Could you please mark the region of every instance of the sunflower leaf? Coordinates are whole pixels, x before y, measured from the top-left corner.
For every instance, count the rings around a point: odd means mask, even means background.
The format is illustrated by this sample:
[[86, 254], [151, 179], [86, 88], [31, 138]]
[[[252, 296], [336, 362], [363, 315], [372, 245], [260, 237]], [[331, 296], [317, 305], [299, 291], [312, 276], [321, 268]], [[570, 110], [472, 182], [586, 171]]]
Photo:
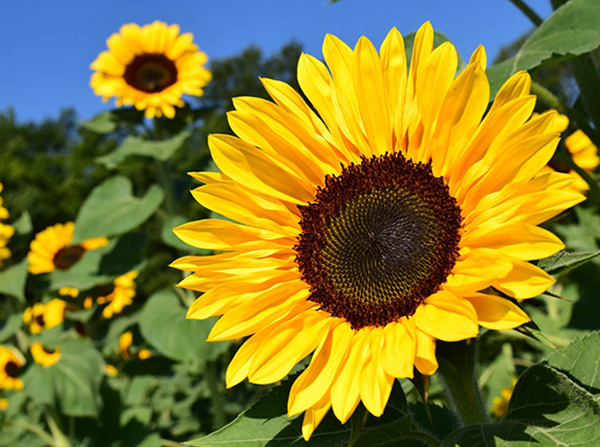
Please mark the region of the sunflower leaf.
[[72, 336], [63, 334], [58, 343], [54, 347], [60, 349], [61, 355], [57, 363], [47, 368], [34, 362], [23, 375], [24, 390], [36, 404], [51, 404], [58, 403], [63, 414], [71, 416], [92, 417], [96, 416], [101, 405], [99, 394], [99, 387], [102, 376], [104, 362], [100, 354], [95, 348], [90, 341]]
[[150, 297], [139, 315], [139, 326], [143, 336], [155, 349], [168, 358], [181, 361], [206, 360], [214, 360], [230, 346], [231, 342], [207, 342], [206, 339], [216, 319], [196, 320], [186, 319], [186, 309], [182, 306], [178, 297], [172, 289], [164, 289], [157, 292]]
[[93, 132], [102, 134], [103, 133], [109, 133], [115, 130], [117, 126], [115, 120], [115, 115], [110, 111], [98, 114], [91, 119], [79, 122], [81, 126]]
[[597, 399], [600, 394], [600, 374], [598, 370], [600, 354], [600, 334], [592, 333], [553, 353], [545, 364], [537, 364], [525, 371], [517, 383], [509, 404], [507, 415], [501, 423], [469, 426], [457, 431], [444, 440], [441, 447], [480, 447], [492, 445], [499, 447], [523, 447], [531, 445], [542, 447], [568, 446], [595, 447], [600, 443], [600, 404]]
[[152, 185], [144, 197], [138, 198], [132, 195], [132, 182], [125, 176], [115, 176], [108, 179], [95, 188], [85, 201], [80, 209], [76, 219], [73, 240], [74, 245], [88, 239], [102, 237], [108, 237], [121, 234], [134, 229], [143, 223], [158, 209], [164, 198], [164, 191], [157, 185]]
[[600, 255], [600, 251], [592, 252], [570, 252], [564, 250], [548, 258], [538, 261], [538, 267], [542, 268], [547, 273], [553, 275], [560, 275], [580, 266], [592, 260]]
[[27, 276], [27, 259], [24, 259], [21, 263], [13, 265], [10, 267], [0, 272], [0, 294], [4, 294], [12, 296], [16, 298], [21, 302], [25, 303], [25, 287]]
[[169, 139], [160, 141], [149, 141], [143, 138], [132, 136], [128, 136], [120, 146], [112, 152], [96, 159], [103, 164], [109, 169], [113, 169], [130, 156], [134, 155], [151, 157], [161, 161], [165, 161], [171, 158], [175, 152], [179, 149], [190, 135], [190, 131], [183, 131]]
[[494, 98], [501, 85], [513, 74], [521, 70], [530, 70], [542, 64], [546, 59], [572, 57], [592, 51], [600, 45], [600, 3], [596, 0], [571, 0], [558, 9], [535, 30], [528, 38], [515, 56], [492, 67], [487, 70], [491, 91], [490, 99]]
[[[351, 436], [350, 423], [342, 424], [329, 412], [312, 435], [310, 441], [305, 442], [302, 437], [302, 415], [296, 415], [290, 418], [286, 416], [287, 400], [292, 385], [298, 374], [286, 378], [280, 386], [276, 386], [231, 423], [217, 431], [199, 439], [189, 441], [186, 445], [201, 447], [234, 446], [243, 447], [287, 447], [295, 444], [311, 447], [347, 446]], [[405, 411], [405, 399], [401, 388], [397, 382], [392, 391], [392, 395], [383, 415], [379, 418], [368, 416], [354, 447], [393, 446], [400, 442], [407, 447], [423, 447], [428, 445], [414, 439], [419, 433], [410, 431], [412, 416]]]

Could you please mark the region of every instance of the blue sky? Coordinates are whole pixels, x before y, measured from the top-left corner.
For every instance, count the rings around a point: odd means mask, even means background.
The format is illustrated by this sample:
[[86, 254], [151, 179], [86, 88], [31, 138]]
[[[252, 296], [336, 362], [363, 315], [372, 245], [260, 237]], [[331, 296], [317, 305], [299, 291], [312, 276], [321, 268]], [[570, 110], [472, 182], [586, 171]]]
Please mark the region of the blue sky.
[[[20, 121], [35, 120], [56, 116], [61, 108], [74, 107], [81, 118], [86, 119], [113, 106], [113, 102], [103, 104], [99, 98], [94, 96], [88, 84], [90, 74], [89, 65], [106, 46], [105, 40], [124, 23], [146, 24], [158, 19], [170, 23], [178, 23], [183, 31], [193, 33], [197, 44], [212, 58], [220, 58], [237, 54], [250, 44], [258, 45], [269, 55], [294, 38], [302, 43], [306, 52], [320, 57], [322, 40], [326, 33], [334, 34], [352, 46], [361, 35], [366, 35], [378, 46], [391, 27], [395, 26], [404, 34], [415, 30], [428, 19], [435, 29], [446, 33], [466, 60], [479, 43], [485, 45], [490, 61], [496, 55], [499, 48], [532, 27], [530, 23], [508, 0], [343, 0], [334, 4], [321, 0], [175, 0], [168, 1], [141, 0], [20, 0], [3, 2], [0, 18], [0, 92], [0, 111], [13, 106]], [[544, 18], [550, 14], [550, 0], [530, 0], [530, 5]]]

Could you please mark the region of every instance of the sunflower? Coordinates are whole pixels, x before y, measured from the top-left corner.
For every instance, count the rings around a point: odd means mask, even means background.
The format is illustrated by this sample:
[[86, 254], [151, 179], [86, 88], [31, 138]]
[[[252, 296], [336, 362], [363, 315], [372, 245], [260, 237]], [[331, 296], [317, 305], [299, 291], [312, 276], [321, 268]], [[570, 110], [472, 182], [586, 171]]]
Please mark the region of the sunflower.
[[21, 367], [25, 364], [25, 360], [20, 352], [12, 347], [4, 345], [0, 345], [0, 389], [6, 389], [21, 390], [23, 387], [23, 382], [18, 377]]
[[36, 235], [34, 240], [30, 243], [30, 250], [27, 256], [29, 265], [28, 269], [30, 273], [35, 274], [48, 273], [57, 269], [62, 270], [67, 270], [74, 264], [80, 260], [85, 251], [92, 250], [102, 247], [108, 244], [108, 239], [103, 237], [85, 240], [80, 244], [74, 245], [70, 245], [73, 238], [74, 228], [74, 222], [69, 222], [64, 224], [57, 224], [47, 228]]
[[66, 297], [77, 298], [79, 295], [79, 291], [77, 288], [69, 287], [61, 287], [58, 292], [60, 296]]
[[530, 319], [514, 301], [538, 296], [554, 279], [528, 261], [548, 257], [565, 247], [557, 237], [537, 225], [584, 199], [582, 195], [564, 189], [574, 179], [566, 173], [539, 173], [555, 151], [560, 135], [553, 130], [556, 111], [530, 119], [536, 99], [530, 95], [530, 76], [519, 71], [504, 84], [486, 115], [489, 94], [484, 47], [476, 48], [466, 68], [456, 78], [457, 52], [449, 42], [433, 49], [433, 28], [426, 22], [416, 34], [409, 67], [401, 34], [392, 28], [379, 51], [363, 36], [353, 50], [331, 34], [325, 38], [323, 52], [327, 66], [311, 55], [300, 56], [297, 79], [312, 108], [290, 86], [277, 80], [261, 80], [273, 101], [247, 97], [234, 99], [235, 110], [227, 118], [236, 136], [210, 135], [211, 156], [221, 171], [192, 174], [205, 185], [192, 191], [198, 203], [232, 220], [207, 219], [178, 226], [175, 233], [190, 245], [219, 252], [211, 256], [179, 258], [172, 266], [192, 272], [178, 286], [205, 293], [190, 306], [187, 318], [200, 319], [222, 314], [209, 335], [210, 342], [249, 336], [226, 369], [228, 388], [246, 379], [255, 384], [275, 383], [287, 375], [295, 364], [312, 353], [310, 364], [294, 382], [288, 400], [288, 415], [305, 412], [302, 431], [307, 440], [330, 408], [343, 424], [361, 401], [372, 415], [381, 416], [396, 378], [413, 378], [414, 368], [427, 376], [437, 371], [436, 340], [452, 342], [477, 337], [480, 327], [499, 330], [517, 327]]
[[513, 378], [511, 386], [506, 387], [501, 390], [501, 395], [494, 397], [491, 411], [493, 415], [499, 418], [503, 417], [506, 414], [510, 400], [512, 396], [517, 380], [517, 378]]
[[138, 271], [132, 271], [115, 279], [113, 282], [111, 290], [106, 294], [97, 298], [97, 303], [100, 305], [107, 304], [102, 311], [102, 316], [105, 318], [111, 318], [115, 314], [121, 313], [124, 307], [131, 305], [136, 294], [136, 286], [135, 279], [138, 275]]
[[[3, 199], [0, 195], [0, 220], [4, 220], [8, 219], [9, 215], [9, 213], [7, 209], [3, 206]], [[4, 184], [0, 183], [0, 194], [3, 190], [3, 185]]]
[[45, 367], [49, 367], [53, 365], [59, 361], [61, 357], [60, 349], [49, 349], [45, 347], [42, 343], [36, 342], [30, 346], [30, 350], [34, 361], [39, 364]]
[[174, 106], [181, 107], [185, 104], [182, 100], [182, 94], [203, 96], [203, 87], [211, 80], [211, 73], [203, 67], [208, 59], [204, 52], [199, 51], [198, 46], [193, 43], [193, 35], [189, 33], [180, 34], [179, 25], [168, 25], [158, 20], [151, 24], [143, 26], [131, 23], [122, 26], [119, 33], [113, 34], [107, 41], [108, 51], [103, 51], [89, 67], [96, 72], [91, 76], [90, 85], [96, 95], [102, 96], [104, 101], [114, 96], [118, 107], [132, 105], [139, 110], [145, 110], [145, 116], [150, 119], [164, 115], [168, 118], [173, 118], [175, 114]]
[[26, 308], [23, 315], [23, 322], [30, 327], [30, 332], [33, 334], [39, 334], [42, 330], [52, 328], [59, 325], [64, 321], [67, 304], [65, 301], [58, 299], [54, 299], [45, 304], [37, 303], [31, 307]]

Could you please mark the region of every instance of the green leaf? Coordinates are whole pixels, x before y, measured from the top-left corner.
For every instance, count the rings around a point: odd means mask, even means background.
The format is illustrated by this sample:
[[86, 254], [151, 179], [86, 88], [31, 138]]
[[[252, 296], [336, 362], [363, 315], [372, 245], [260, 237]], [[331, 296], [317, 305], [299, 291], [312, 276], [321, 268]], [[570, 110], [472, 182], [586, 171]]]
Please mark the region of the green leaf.
[[574, 341], [566, 348], [556, 351], [547, 360], [548, 365], [564, 373], [586, 390], [597, 398], [600, 397], [600, 334], [594, 332]]
[[[191, 441], [185, 444], [200, 447], [227, 447], [231, 446], [246, 447], [287, 447], [292, 445], [315, 447], [347, 446], [352, 432], [349, 423], [342, 425], [330, 411], [316, 429], [308, 443], [303, 440], [301, 432], [303, 415], [297, 415], [290, 418], [286, 416], [287, 400], [292, 383], [298, 375], [288, 378], [264, 396], [232, 422], [221, 429], [202, 438]], [[396, 382], [390, 399], [383, 415], [379, 418], [369, 416], [354, 447], [373, 447], [399, 445], [410, 447], [422, 447], [427, 445], [414, 440], [411, 436], [418, 435], [423, 433], [410, 432], [411, 416], [406, 413], [406, 402], [400, 384]]]
[[20, 302], [25, 303], [25, 287], [27, 276], [27, 259], [25, 259], [18, 264], [12, 266], [1, 272], [0, 273], [0, 293], [12, 296], [18, 299]]
[[581, 252], [571, 252], [564, 250], [548, 258], [539, 261], [538, 266], [551, 275], [560, 275], [580, 266], [590, 261], [600, 255], [600, 251], [580, 253]]
[[9, 338], [13, 336], [23, 324], [23, 312], [17, 312], [9, 315], [7, 320], [0, 324], [0, 343], [6, 342]]
[[548, 59], [560, 57], [572, 57], [592, 51], [600, 45], [600, 3], [596, 0], [571, 0], [557, 10], [532, 33], [515, 56], [487, 70], [488, 77], [491, 89], [491, 99], [495, 96], [502, 84], [513, 74], [521, 70], [528, 70], [538, 66]]
[[152, 185], [143, 198], [138, 199], [132, 195], [132, 182], [125, 176], [115, 176], [105, 181], [93, 190], [81, 207], [75, 222], [75, 227], [73, 241], [74, 245], [84, 240], [99, 237], [108, 237], [124, 233], [134, 229], [143, 223], [158, 209], [164, 198], [164, 192], [158, 185]]
[[112, 239], [107, 246], [98, 249], [85, 252], [82, 258], [68, 270], [56, 270], [50, 274], [50, 290], [57, 290], [62, 287], [74, 287], [81, 291], [88, 290], [97, 285], [109, 284], [117, 277], [134, 270], [139, 271], [143, 268], [143, 252], [146, 242], [146, 235], [141, 233], [127, 234], [117, 239]]
[[600, 442], [600, 404], [597, 399], [600, 394], [600, 375], [598, 368], [600, 361], [600, 334], [592, 333], [551, 354], [546, 363], [535, 365], [527, 370], [520, 378], [515, 387], [505, 419], [500, 424], [471, 426], [461, 429], [444, 440], [442, 447], [461, 446], [476, 447], [493, 445], [497, 447], [522, 447], [534, 445], [541, 447], [567, 446], [596, 447]]
[[151, 157], [161, 161], [165, 161], [171, 158], [174, 154], [183, 144], [190, 135], [190, 131], [183, 131], [169, 139], [160, 141], [149, 141], [143, 138], [132, 136], [127, 137], [123, 143], [116, 149], [112, 152], [104, 156], [98, 158], [97, 161], [105, 165], [107, 168], [112, 169], [119, 165], [124, 160], [128, 157], [134, 155]]
[[108, 133], [114, 131], [116, 128], [115, 116], [113, 112], [109, 111], [98, 114], [89, 120], [80, 122], [81, 126], [93, 132], [100, 133]]
[[215, 359], [230, 346], [231, 342], [207, 342], [206, 339], [217, 318], [202, 320], [186, 320], [187, 309], [182, 306], [178, 297], [172, 289], [164, 289], [151, 296], [139, 315], [139, 326], [142, 334], [149, 343], [163, 355], [174, 360], [185, 361], [193, 360], [198, 361]]
[[33, 229], [30, 214], [25, 210], [18, 219], [11, 224], [15, 230], [16, 234], [21, 235], [27, 235], [31, 233]]
[[[23, 376], [24, 390], [32, 399], [35, 403], [52, 405], [56, 402], [60, 407], [63, 414], [70, 416], [84, 417], [88, 416], [92, 417], [97, 415], [101, 404], [99, 396], [99, 387], [103, 372], [104, 362], [100, 354], [89, 341], [71, 335], [61, 337], [62, 342], [55, 344], [48, 343], [48, 347], [60, 348], [61, 356], [58, 362], [48, 368], [33, 362]], [[44, 341], [43, 335], [36, 340]]]
[[[408, 34], [403, 37], [405, 48], [406, 57], [407, 61], [411, 61], [414, 42], [414, 40], [417, 32], [413, 32]], [[434, 31], [434, 48], [436, 48], [443, 43], [450, 42], [450, 39], [444, 34], [438, 31]], [[459, 53], [458, 56], [458, 62], [457, 73], [460, 73], [466, 66], [465, 61]]]

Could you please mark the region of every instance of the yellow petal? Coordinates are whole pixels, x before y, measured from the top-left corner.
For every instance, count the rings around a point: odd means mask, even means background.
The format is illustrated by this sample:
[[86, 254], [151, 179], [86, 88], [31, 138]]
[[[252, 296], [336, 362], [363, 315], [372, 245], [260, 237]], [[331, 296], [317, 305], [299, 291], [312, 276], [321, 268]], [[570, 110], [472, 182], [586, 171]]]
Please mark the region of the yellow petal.
[[494, 287], [512, 297], [519, 299], [531, 298], [539, 295], [545, 291], [551, 285], [556, 281], [553, 278], [541, 269], [529, 263], [520, 261], [513, 261], [513, 267], [509, 274], [497, 281]]
[[416, 337], [414, 323], [414, 319], [409, 319], [403, 318], [399, 321], [390, 323], [384, 328], [384, 343], [381, 355], [381, 363], [386, 373], [391, 376], [398, 378], [413, 378], [414, 363], [416, 348]]
[[494, 330], [503, 330], [515, 328], [531, 320], [525, 312], [516, 305], [504, 298], [493, 295], [478, 294], [474, 296], [465, 298], [473, 305], [477, 313], [477, 318], [480, 325], [486, 328]]
[[446, 291], [442, 290], [426, 299], [425, 303], [419, 306], [414, 315], [415, 322], [417, 329], [426, 333], [432, 337], [445, 341], [457, 341], [475, 337], [478, 333], [477, 316], [473, 307], [469, 302]]
[[436, 371], [438, 367], [438, 364], [435, 353], [435, 339], [423, 332], [417, 329], [416, 332], [416, 347], [415, 366], [420, 373], [426, 375], [433, 375]]
[[384, 339], [383, 328], [379, 327], [373, 330], [369, 335], [369, 350], [370, 354], [367, 358], [362, 368], [360, 384], [360, 391], [361, 399], [368, 411], [375, 416], [379, 417], [383, 412], [389, 398], [394, 381], [394, 377], [386, 373], [382, 367], [381, 362], [381, 352], [383, 347]]

